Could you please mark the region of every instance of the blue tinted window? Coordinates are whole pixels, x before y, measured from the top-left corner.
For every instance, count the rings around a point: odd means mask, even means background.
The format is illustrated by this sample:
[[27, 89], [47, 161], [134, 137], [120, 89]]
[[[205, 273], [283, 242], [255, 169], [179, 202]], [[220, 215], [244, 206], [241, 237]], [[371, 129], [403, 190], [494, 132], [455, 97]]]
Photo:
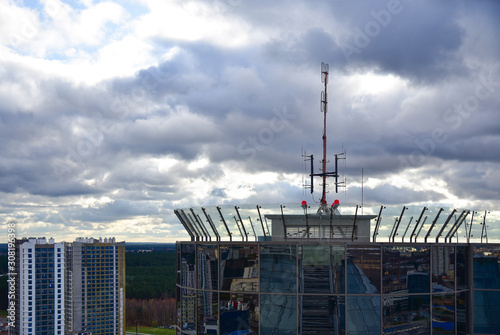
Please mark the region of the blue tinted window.
[[500, 291], [480, 291], [474, 290], [474, 311], [473, 315], [474, 321], [474, 333], [496, 334], [500, 334]]
[[400, 246], [384, 246], [383, 251], [383, 293], [429, 293], [430, 251], [428, 247]]
[[455, 334], [455, 294], [445, 294], [443, 295], [433, 295], [432, 300], [432, 316], [433, 314], [432, 322], [433, 334], [438, 335]]
[[359, 335], [372, 334], [370, 335], [380, 334], [380, 296], [348, 296], [347, 301], [347, 326], [348, 334]]
[[358, 246], [349, 246], [347, 250], [347, 287], [348, 293], [359, 294], [365, 293], [369, 294], [380, 293], [380, 247]]
[[296, 272], [296, 246], [292, 245], [271, 245], [267, 246], [262, 246], [261, 251], [261, 292], [270, 292], [295, 293], [297, 289], [296, 278], [297, 273]]
[[300, 314], [299, 317], [301, 320], [301, 334], [345, 334], [345, 300], [343, 296], [309, 295], [304, 295], [299, 297]]
[[494, 247], [476, 247], [474, 251], [473, 266], [473, 282], [474, 288], [489, 289], [500, 289], [500, 259], [496, 256], [497, 254]]
[[297, 305], [296, 296], [290, 295], [269, 295], [263, 294], [261, 297], [261, 308], [262, 312], [261, 319], [261, 335], [288, 334], [297, 334]]
[[304, 245], [299, 248], [299, 274], [300, 292], [307, 293], [345, 293], [344, 285], [345, 283], [344, 277], [345, 271], [345, 246], [334, 246], [326, 244], [320, 244], [318, 245]]
[[256, 294], [246, 294], [224, 293], [220, 293], [220, 328], [221, 334], [258, 334], [258, 316], [259, 318], [258, 297]]

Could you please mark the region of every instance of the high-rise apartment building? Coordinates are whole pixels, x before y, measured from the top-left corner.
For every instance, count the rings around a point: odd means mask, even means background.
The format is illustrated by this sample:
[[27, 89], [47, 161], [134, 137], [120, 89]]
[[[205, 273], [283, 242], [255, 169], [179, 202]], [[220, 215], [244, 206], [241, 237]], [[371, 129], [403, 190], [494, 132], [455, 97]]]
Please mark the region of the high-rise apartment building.
[[10, 334], [22, 335], [37, 334], [125, 334], [125, 242], [116, 242], [114, 238], [105, 239], [81, 238], [72, 243], [55, 243], [53, 239], [37, 238], [25, 238], [16, 241], [16, 288], [15, 292], [16, 326], [9, 329]]
[[66, 295], [68, 304], [66, 318], [69, 329], [97, 334], [125, 334], [125, 242], [118, 242], [113, 238], [106, 239], [78, 238], [72, 243], [66, 244], [67, 273], [68, 290]]
[[65, 326], [64, 321], [65, 305], [64, 294], [65, 283], [64, 279], [65, 263], [64, 243], [55, 243], [53, 239], [37, 238], [16, 240], [16, 271], [17, 275], [15, 304], [16, 308], [16, 327], [10, 329], [10, 333], [23, 335], [36, 334], [44, 335], [55, 334], [64, 334]]

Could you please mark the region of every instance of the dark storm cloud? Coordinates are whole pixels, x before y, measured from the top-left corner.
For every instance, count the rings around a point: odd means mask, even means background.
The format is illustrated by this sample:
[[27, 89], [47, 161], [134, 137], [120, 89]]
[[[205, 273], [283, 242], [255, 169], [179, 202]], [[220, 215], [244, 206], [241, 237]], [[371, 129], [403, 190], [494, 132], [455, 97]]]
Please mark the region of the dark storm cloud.
[[351, 57], [352, 67], [368, 65], [373, 66], [384, 72], [388, 72], [419, 81], [428, 81], [441, 80], [449, 76], [462, 75], [466, 73], [459, 51], [463, 41], [465, 32], [457, 21], [457, 10], [438, 2], [422, 2], [403, 2], [399, 5], [391, 6], [389, 1], [389, 8], [373, 9], [370, 13], [371, 19], [364, 24], [358, 21], [356, 27], [356, 32], [351, 36], [354, 46], [360, 51]]
[[465, 32], [458, 21], [459, 6], [451, 7], [441, 2], [421, 1], [415, 2], [390, 0], [365, 2], [359, 1], [331, 2], [329, 10], [333, 17], [345, 24], [340, 32], [331, 27], [315, 27], [302, 32], [286, 34], [277, 38], [271, 39], [265, 48], [267, 55], [275, 60], [288, 61], [297, 64], [305, 63], [316, 64], [328, 59], [335, 70], [356, 71], [363, 69], [373, 69], [386, 73], [391, 73], [419, 82], [428, 82], [456, 76], [466, 75], [468, 70], [459, 52], [463, 42]]
[[447, 182], [450, 188], [455, 195], [462, 198], [474, 200], [481, 199], [495, 199], [500, 191], [500, 185], [498, 182], [500, 175], [498, 168], [498, 164], [487, 163], [483, 162], [480, 163], [469, 162], [458, 165], [450, 164], [446, 170], [439, 171]]

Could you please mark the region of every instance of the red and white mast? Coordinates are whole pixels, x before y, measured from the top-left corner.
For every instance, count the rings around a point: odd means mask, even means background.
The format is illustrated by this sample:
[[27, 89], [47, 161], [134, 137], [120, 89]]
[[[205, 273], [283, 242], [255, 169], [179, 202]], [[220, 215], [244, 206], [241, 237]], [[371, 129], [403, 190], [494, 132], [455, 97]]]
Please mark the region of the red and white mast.
[[335, 154], [335, 171], [329, 173], [326, 166], [327, 162], [327, 110], [328, 108], [327, 89], [329, 70], [329, 65], [323, 62], [321, 64], [321, 79], [324, 84], [324, 91], [321, 92], [321, 100], [320, 107], [321, 111], [324, 115], [323, 133], [322, 137], [323, 143], [323, 156], [321, 162], [322, 165], [320, 173], [314, 173], [313, 155], [303, 155], [305, 159], [311, 161], [311, 184], [305, 186], [310, 188], [312, 194], [314, 189], [314, 177], [318, 176], [322, 178], [322, 196], [320, 202], [320, 206], [317, 213], [324, 212], [329, 212], [338, 206], [338, 200], [336, 200], [331, 209], [328, 205], [326, 197], [326, 185], [327, 187], [326, 178], [329, 177], [335, 177], [335, 192], [338, 193], [338, 184], [345, 184], [342, 182], [338, 182], [338, 159], [345, 159], [345, 151], [339, 154]]

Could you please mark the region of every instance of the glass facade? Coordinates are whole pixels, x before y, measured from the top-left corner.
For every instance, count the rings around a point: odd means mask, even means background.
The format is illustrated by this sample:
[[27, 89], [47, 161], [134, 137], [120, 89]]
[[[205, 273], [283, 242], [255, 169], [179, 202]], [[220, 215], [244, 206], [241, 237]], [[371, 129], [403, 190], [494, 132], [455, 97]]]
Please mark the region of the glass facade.
[[345, 243], [309, 243], [302, 241], [296, 243], [268, 242], [204, 242], [178, 242], [179, 258], [178, 306], [179, 310], [179, 334], [442, 334], [500, 334], [500, 246], [484, 246], [453, 244], [431, 244], [373, 243], [367, 244]]
[[473, 247], [473, 301], [474, 309], [473, 313], [474, 325], [474, 332], [480, 334], [500, 334], [500, 246], [482, 245]]

